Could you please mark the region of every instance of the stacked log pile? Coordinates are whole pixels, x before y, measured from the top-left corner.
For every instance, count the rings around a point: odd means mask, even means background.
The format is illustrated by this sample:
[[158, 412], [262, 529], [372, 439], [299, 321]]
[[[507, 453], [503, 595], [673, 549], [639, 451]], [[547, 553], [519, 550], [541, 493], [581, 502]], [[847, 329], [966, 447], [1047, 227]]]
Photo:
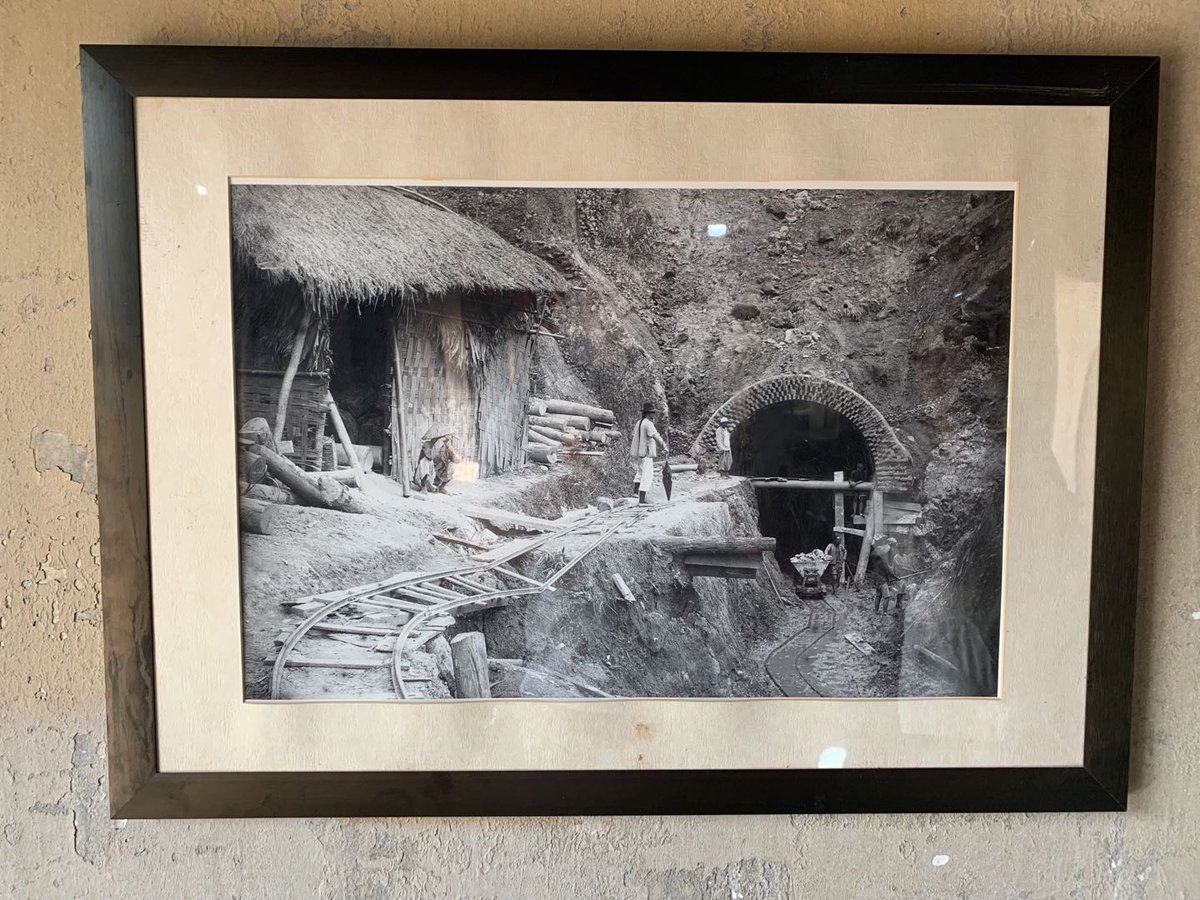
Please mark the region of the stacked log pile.
[[611, 410], [562, 399], [544, 399], [533, 397], [528, 401], [527, 410], [526, 453], [530, 461], [547, 465], [555, 465], [565, 457], [595, 457], [604, 456], [611, 444], [621, 434], [616, 429], [615, 413]]

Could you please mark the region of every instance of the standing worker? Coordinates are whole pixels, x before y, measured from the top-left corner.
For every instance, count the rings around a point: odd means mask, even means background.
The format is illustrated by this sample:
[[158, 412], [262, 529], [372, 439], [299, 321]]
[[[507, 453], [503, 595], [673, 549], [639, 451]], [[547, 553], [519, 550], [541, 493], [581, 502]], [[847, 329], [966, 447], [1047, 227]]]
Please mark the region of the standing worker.
[[895, 600], [895, 609], [899, 609], [901, 601], [897, 585], [898, 579], [895, 570], [895, 538], [888, 537], [877, 540], [871, 550], [868, 566], [868, 576], [875, 584], [875, 611], [886, 613], [893, 599]]
[[630, 452], [638, 467], [635, 477], [635, 490], [638, 494], [640, 504], [647, 504], [647, 493], [653, 485], [654, 463], [659, 445], [666, 451], [666, 444], [656, 428], [653, 419], [655, 411], [653, 404], [646, 402], [643, 406], [640, 420], [633, 430]]
[[728, 476], [732, 467], [731, 440], [732, 421], [725, 417], [720, 417], [715, 433], [716, 449], [719, 455], [717, 467], [721, 476]]
[[845, 572], [847, 553], [844, 542], [844, 536], [840, 533], [835, 535], [834, 539], [825, 549], [825, 553], [831, 557], [830, 571], [834, 593], [838, 592], [843, 581]]

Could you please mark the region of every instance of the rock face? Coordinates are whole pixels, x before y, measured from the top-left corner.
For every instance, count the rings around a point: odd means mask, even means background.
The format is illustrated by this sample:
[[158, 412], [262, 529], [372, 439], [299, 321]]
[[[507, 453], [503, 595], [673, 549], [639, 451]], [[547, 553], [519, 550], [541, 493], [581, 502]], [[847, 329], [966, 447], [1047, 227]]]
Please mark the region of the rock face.
[[551, 309], [548, 324], [564, 338], [538, 360], [548, 377], [562, 378], [564, 367], [595, 400], [616, 410], [620, 421], [631, 422], [646, 399], [670, 409], [669, 437], [673, 447], [689, 447], [712, 412], [739, 390], [770, 375], [807, 372], [847, 385], [877, 407], [912, 455], [913, 495], [925, 505], [926, 533], [917, 554], [934, 565], [948, 556], [997, 495], [1004, 472], [1012, 223], [1012, 195], [1004, 192], [860, 191], [527, 190], [431, 189], [438, 200], [489, 225], [507, 239], [555, 264], [574, 286], [570, 295]]

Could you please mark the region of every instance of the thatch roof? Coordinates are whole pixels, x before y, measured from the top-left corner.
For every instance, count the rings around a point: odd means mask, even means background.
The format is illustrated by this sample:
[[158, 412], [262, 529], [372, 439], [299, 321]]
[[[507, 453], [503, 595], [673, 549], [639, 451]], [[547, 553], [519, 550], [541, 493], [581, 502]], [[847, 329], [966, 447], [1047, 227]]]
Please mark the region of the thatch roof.
[[511, 245], [489, 228], [394, 187], [352, 185], [233, 185], [231, 214], [235, 264], [242, 270], [256, 270], [274, 282], [295, 281], [311, 305], [332, 310], [349, 303], [373, 303], [393, 297], [415, 302], [451, 292], [562, 292], [568, 288], [562, 276], [549, 264]]

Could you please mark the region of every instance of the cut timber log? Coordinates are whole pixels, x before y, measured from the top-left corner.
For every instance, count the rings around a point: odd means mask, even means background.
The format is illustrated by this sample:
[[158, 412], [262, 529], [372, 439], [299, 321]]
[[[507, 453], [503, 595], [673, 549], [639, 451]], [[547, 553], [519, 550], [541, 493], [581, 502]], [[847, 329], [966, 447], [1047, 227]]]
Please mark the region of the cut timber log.
[[532, 425], [527, 429], [526, 436], [527, 442], [531, 445], [542, 445], [557, 450], [561, 450], [564, 446], [563, 442], [555, 438], [549, 437], [534, 431]]
[[480, 507], [468, 506], [462, 508], [461, 512], [469, 517], [479, 520], [491, 522], [500, 525], [507, 525], [524, 528], [531, 531], [551, 532], [561, 530], [565, 526], [560, 523], [504, 510]]
[[529, 460], [546, 465], [556, 465], [559, 461], [559, 454], [556, 448], [532, 444], [527, 446], [526, 450]]
[[329, 478], [312, 478], [287, 459], [262, 445], [256, 445], [249, 451], [259, 455], [265, 460], [270, 473], [292, 491], [302, 504], [346, 512], [362, 512], [361, 508], [343, 485]]
[[536, 404], [545, 411], [539, 415], [552, 414], [569, 415], [587, 418], [595, 422], [615, 423], [615, 416], [614, 411], [602, 408], [560, 399], [550, 398], [545, 399], [531, 398], [530, 403], [531, 411]]
[[636, 603], [637, 599], [625, 582], [622, 576], [618, 573], [613, 573], [612, 579], [622, 597], [630, 604]]
[[619, 432], [612, 429], [605, 430], [596, 428], [586, 431], [582, 433], [584, 439], [589, 442], [596, 443], [607, 446], [611, 439], [619, 435]]
[[532, 424], [528, 426], [528, 432], [531, 438], [536, 437], [540, 440], [551, 442], [556, 442], [563, 446], [575, 446], [579, 441], [578, 437], [565, 431], [556, 431], [552, 429], [537, 425]]
[[239, 523], [243, 531], [261, 535], [270, 535], [273, 529], [276, 507], [272, 504], [264, 501], [243, 497], [239, 501]]
[[706, 553], [685, 556], [683, 561], [685, 569], [694, 576], [742, 579], [756, 579], [762, 560], [761, 553], [755, 556], [745, 555], [723, 555]]
[[671, 463], [671, 470], [673, 474], [697, 472], [699, 468], [698, 464], [693, 463], [689, 464], [677, 464]]
[[712, 539], [697, 537], [660, 536], [646, 538], [651, 544], [665, 551], [677, 554], [758, 555], [764, 552], [774, 552], [776, 548], [776, 539], [769, 537], [733, 537]]
[[270, 503], [285, 505], [297, 503], [295, 497], [288, 489], [266, 484], [253, 484], [248, 487], [245, 493], [245, 497]]
[[518, 658], [489, 658], [488, 663], [489, 669], [496, 669], [503, 670], [523, 667], [526, 660]]
[[485, 639], [481, 632], [467, 632], [455, 636], [450, 643], [457, 696], [461, 698], [491, 698]]
[[244, 446], [255, 444], [265, 444], [272, 450], [279, 450], [273, 439], [270, 425], [264, 417], [256, 417], [248, 420], [239, 428], [238, 439], [240, 444]]
[[582, 431], [587, 431], [591, 429], [591, 420], [584, 416], [564, 415], [535, 415], [531, 414], [529, 419], [531, 423], [562, 430], [568, 427], [575, 428]]
[[529, 426], [537, 426], [559, 432], [563, 432], [567, 428], [566, 424], [558, 418], [534, 415], [529, 415], [528, 420]]
[[255, 485], [263, 480], [267, 473], [267, 467], [265, 461], [260, 457], [245, 450], [239, 450], [237, 460], [239, 480], [251, 485]]

